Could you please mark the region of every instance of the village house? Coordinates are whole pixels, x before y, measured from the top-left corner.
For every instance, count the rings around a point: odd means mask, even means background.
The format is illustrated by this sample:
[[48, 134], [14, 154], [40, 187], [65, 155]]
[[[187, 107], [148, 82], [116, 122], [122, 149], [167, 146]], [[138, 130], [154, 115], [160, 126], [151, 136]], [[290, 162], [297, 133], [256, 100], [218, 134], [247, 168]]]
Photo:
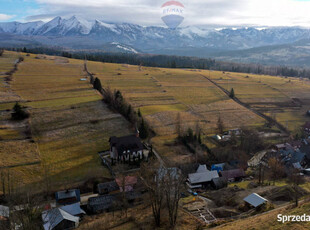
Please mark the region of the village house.
[[279, 151], [279, 155], [284, 165], [289, 168], [292, 167], [294, 167], [294, 164], [298, 163], [302, 166], [306, 164], [306, 154], [302, 152], [299, 150], [294, 150], [291, 149], [287, 150], [283, 150]]
[[239, 181], [246, 176], [244, 170], [242, 169], [234, 169], [230, 170], [222, 171], [220, 173], [221, 177], [225, 178], [228, 182]]
[[215, 189], [217, 190], [223, 188], [227, 187], [228, 184], [226, 179], [222, 177], [217, 177], [219, 178], [213, 178], [211, 181], [211, 186]]
[[116, 137], [112, 137], [109, 139], [110, 147], [110, 156], [113, 164], [114, 161], [129, 162], [138, 160], [138, 161], [143, 159], [143, 158], [148, 156], [148, 150], [144, 149], [144, 147], [142, 143], [140, 138], [136, 135], [128, 135], [130, 136]]
[[[122, 201], [123, 193], [121, 192], [122, 193], [113, 194], [109, 194], [96, 197], [89, 198], [88, 200], [87, 209], [92, 213], [96, 214], [104, 212], [109, 212], [114, 210], [121, 209], [123, 204]], [[140, 192], [132, 191], [127, 191], [129, 192], [125, 192], [125, 198], [127, 202], [131, 204], [136, 201], [139, 201], [142, 195]]]
[[65, 211], [60, 208], [55, 208], [50, 210], [42, 212], [42, 217], [44, 230], [61, 230], [59, 229], [66, 230], [73, 229], [78, 227], [80, 218], [69, 213]]
[[87, 208], [89, 211], [95, 214], [100, 213], [106, 211], [111, 211], [114, 206], [116, 205], [117, 201], [116, 197], [113, 195], [101, 195], [103, 196], [93, 197], [88, 199], [88, 203]]
[[55, 195], [56, 203], [59, 205], [67, 205], [75, 203], [80, 202], [80, 190], [78, 189], [71, 189], [73, 190], [68, 190], [56, 192]]
[[98, 192], [101, 196], [102, 195], [113, 193], [116, 193], [120, 191], [119, 185], [117, 184], [115, 180], [113, 181], [108, 182], [104, 183], [101, 183], [97, 185]]
[[204, 188], [211, 187], [211, 183], [212, 179], [220, 177], [219, 176], [217, 171], [204, 171], [206, 172], [194, 173], [188, 175], [187, 186], [191, 189]]

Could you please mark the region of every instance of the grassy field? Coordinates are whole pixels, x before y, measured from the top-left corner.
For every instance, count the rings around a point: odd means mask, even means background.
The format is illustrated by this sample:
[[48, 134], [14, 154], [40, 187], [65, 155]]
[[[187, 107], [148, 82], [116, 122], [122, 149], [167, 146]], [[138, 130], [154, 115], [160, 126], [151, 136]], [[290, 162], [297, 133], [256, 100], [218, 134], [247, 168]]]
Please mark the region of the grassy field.
[[[88, 83], [79, 79], [86, 77], [83, 68], [83, 61], [52, 56], [19, 54], [12, 52], [5, 52], [4, 56], [0, 58], [1, 90], [0, 110], [2, 114], [0, 128], [1, 145], [7, 141], [26, 138], [25, 131], [30, 128], [32, 132], [32, 138], [38, 147], [32, 158], [36, 161], [38, 155], [39, 161], [53, 165], [53, 174], [58, 182], [63, 177], [63, 172], [70, 178], [81, 180], [87, 175], [107, 175], [106, 171], [101, 168], [96, 152], [107, 148], [109, 136], [127, 134], [131, 132], [129, 125], [124, 118], [111, 112], [101, 101], [101, 96], [92, 89]], [[136, 110], [140, 109], [142, 114], [157, 134], [151, 141], [164, 158], [176, 158], [183, 162], [191, 159], [192, 155], [188, 154], [180, 147], [174, 148], [170, 147], [176, 136], [176, 126], [178, 114], [180, 114], [183, 129], [194, 128], [198, 122], [205, 136], [215, 134], [217, 121], [220, 116], [224, 123], [225, 129], [245, 127], [251, 127], [255, 128], [263, 125], [265, 120], [232, 100], [215, 85], [205, 77], [208, 77], [228, 90], [234, 88], [236, 96], [243, 102], [260, 111], [274, 117], [293, 132], [304, 122], [309, 119], [305, 115], [310, 99], [310, 81], [297, 79], [235, 73], [228, 73], [216, 71], [177, 69], [151, 68], [144, 67], [140, 70], [138, 66], [119, 64], [112, 64], [89, 61], [87, 65], [90, 72], [94, 73], [96, 77], [100, 78], [103, 86], [121, 90], [124, 96]], [[15, 123], [9, 120], [9, 113], [6, 109], [11, 109], [15, 101], [19, 101], [30, 110], [31, 118], [27, 123]], [[21, 55], [26, 59], [19, 66], [10, 83], [4, 81], [5, 72], [13, 68], [15, 60]], [[19, 164], [24, 161], [20, 159], [18, 161], [12, 160], [6, 164]]]
[[100, 78], [104, 86], [108, 86], [112, 88], [121, 90], [125, 96], [136, 109], [140, 108], [142, 113], [152, 126], [158, 135], [171, 135], [175, 134], [176, 115], [180, 112], [184, 128], [194, 127], [198, 120], [205, 133], [210, 134], [215, 132], [216, 122], [219, 116], [223, 118], [226, 128], [236, 128], [240, 126], [254, 126], [262, 124], [263, 120], [255, 114], [237, 104], [233, 101], [213, 84], [203, 77], [201, 72], [188, 70], [152, 68], [143, 68], [141, 72], [137, 66], [112, 64], [93, 62], [88, 62], [88, 69]]
[[[42, 177], [43, 165], [49, 165], [49, 170], [55, 184], [69, 184], [82, 181], [95, 177], [110, 177], [109, 173], [101, 164], [97, 152], [107, 149], [109, 137], [114, 135], [118, 136], [132, 133], [129, 123], [121, 116], [110, 111], [102, 102], [102, 98], [91, 86], [88, 82], [79, 80], [85, 77], [83, 70], [83, 61], [40, 55], [31, 55], [19, 54], [24, 56], [25, 60], [18, 66], [18, 70], [13, 76], [13, 81], [9, 83], [9, 90], [18, 96], [21, 104], [27, 108], [31, 115], [29, 121], [19, 122], [11, 122], [8, 109], [12, 108], [15, 103], [0, 104], [1, 116], [0, 130], [1, 146], [0, 156], [3, 160], [0, 165], [5, 167], [15, 166], [9, 170], [25, 183], [39, 182]], [[15, 53], [6, 51], [4, 56], [0, 58], [0, 63], [6, 63], [19, 56]], [[25, 129], [31, 129], [31, 138], [26, 140]], [[29, 167], [28, 163], [39, 162]], [[11, 156], [5, 158], [5, 154]]]
[[151, 126], [158, 136], [152, 139], [155, 148], [165, 157], [174, 159], [177, 157], [179, 161], [191, 160], [192, 155], [179, 155], [182, 150], [169, 147], [165, 145], [174, 140], [176, 132], [176, 125], [178, 114], [181, 116], [182, 128], [184, 131], [190, 128], [195, 129], [197, 122], [205, 135], [216, 134], [217, 121], [220, 116], [224, 122], [225, 129], [239, 128], [244, 126], [251, 127], [256, 127], [264, 124], [264, 120], [249, 110], [236, 103], [232, 100], [216, 86], [203, 76], [203, 72], [199, 71], [176, 69], [150, 68], [143, 67], [141, 71], [138, 66], [112, 64], [93, 62], [88, 62], [88, 69], [100, 79], [104, 87], [108, 87], [120, 90], [136, 110], [140, 109], [142, 114]]
[[262, 112], [269, 116], [274, 117], [279, 122], [293, 132], [296, 132], [303, 123], [310, 118], [306, 116], [306, 114], [310, 107], [310, 82], [308, 79], [290, 78], [271, 76], [236, 73], [214, 72], [216, 71], [204, 71], [203, 74], [210, 77], [213, 80], [229, 91], [234, 87], [235, 94], [241, 101]]

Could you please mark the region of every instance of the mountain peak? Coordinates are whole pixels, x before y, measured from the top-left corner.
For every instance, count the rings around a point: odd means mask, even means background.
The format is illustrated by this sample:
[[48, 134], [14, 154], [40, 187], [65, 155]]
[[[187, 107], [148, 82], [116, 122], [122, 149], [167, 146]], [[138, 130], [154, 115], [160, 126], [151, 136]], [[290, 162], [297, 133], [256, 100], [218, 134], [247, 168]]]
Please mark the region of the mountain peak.
[[58, 22], [62, 20], [63, 19], [59, 16], [58, 16], [54, 18], [49, 22]]

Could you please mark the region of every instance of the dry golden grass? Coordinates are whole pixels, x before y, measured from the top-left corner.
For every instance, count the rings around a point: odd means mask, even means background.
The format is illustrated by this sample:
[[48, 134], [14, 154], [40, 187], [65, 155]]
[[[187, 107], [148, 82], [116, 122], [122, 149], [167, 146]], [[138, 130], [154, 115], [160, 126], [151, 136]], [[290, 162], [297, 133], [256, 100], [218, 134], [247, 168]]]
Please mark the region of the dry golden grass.
[[[117, 211], [103, 214], [92, 217], [89, 216], [84, 219], [79, 228], [79, 229], [83, 230], [90, 229], [103, 230], [107, 229], [120, 230], [128, 230], [143, 229], [147, 230], [160, 229], [170, 229], [169, 225], [168, 214], [167, 210], [162, 210], [161, 223], [161, 228], [155, 228], [154, 220], [152, 215], [151, 206], [140, 205], [135, 207], [128, 209], [127, 214], [127, 219], [125, 213], [121, 211]], [[192, 230], [196, 229], [199, 225], [196, 220], [192, 216], [181, 209], [179, 209], [178, 219], [176, 224], [175, 229], [182, 230]]]
[[165, 142], [170, 142], [174, 140], [169, 137], [175, 135], [176, 131], [177, 115], [181, 113], [182, 127], [184, 131], [190, 128], [194, 129], [198, 121], [205, 134], [211, 134], [215, 133], [216, 124], [219, 116], [223, 118], [226, 129], [237, 128], [243, 126], [256, 126], [264, 124], [264, 120], [252, 112], [242, 107], [233, 101], [217, 87], [205, 78], [202, 71], [193, 71], [178, 69], [168, 69], [143, 67], [141, 72], [137, 66], [110, 64], [106, 63], [88, 62], [88, 69], [100, 79], [104, 87], [108, 86], [113, 89], [119, 89], [136, 110], [140, 108], [142, 114], [159, 137], [163, 137], [164, 141], [157, 142], [159, 138], [154, 138], [152, 141], [163, 155], [177, 156], [179, 154], [170, 147], [165, 147]]
[[305, 203], [299, 207], [291, 209], [286, 207], [287, 208], [282, 208], [274, 210], [270, 212], [248, 218], [247, 219], [239, 220], [217, 227], [216, 229], [228, 230], [232, 229], [241, 230], [245, 229], [258, 230], [262, 229], [285, 230], [289, 230], [293, 229], [300, 230], [305, 230], [310, 228], [310, 222], [287, 222], [283, 224], [277, 221], [277, 214], [288, 215], [302, 215], [304, 214], [309, 215], [309, 211], [310, 205], [309, 203]]
[[279, 122], [293, 132], [296, 132], [305, 121], [309, 120], [306, 113], [310, 106], [310, 81], [306, 79], [292, 78], [288, 78], [273, 76], [236, 73], [226, 73], [215, 71], [210, 72], [208, 71], [201, 72], [206, 76], [210, 76], [215, 81], [227, 90], [234, 88], [235, 94], [241, 101], [247, 103], [253, 107], [268, 115], [275, 116], [278, 122]]
[[40, 160], [39, 152], [37, 146], [37, 144], [29, 142], [30, 141], [24, 140], [26, 141], [4, 141], [0, 142], [0, 167], [17, 165], [31, 163], [36, 162]]
[[[27, 141], [13, 141], [14, 138], [24, 138], [20, 133], [24, 131], [25, 125], [21, 126], [13, 122], [8, 122], [10, 118], [9, 112], [4, 112], [0, 122], [0, 135], [2, 139], [8, 139], [12, 142], [0, 142], [5, 148], [1, 153], [1, 157], [10, 156], [0, 163], [6, 166], [22, 164], [39, 161], [50, 166], [53, 183], [60, 185], [80, 182], [95, 177], [110, 177], [109, 172], [101, 164], [100, 159], [97, 153], [108, 148], [108, 138], [114, 135], [119, 136], [131, 133], [129, 123], [121, 116], [110, 111], [102, 102], [102, 97], [91, 86], [88, 82], [79, 80], [85, 77], [83, 70], [83, 61], [42, 55], [33, 55], [17, 54], [24, 56], [25, 60], [18, 66], [18, 70], [13, 76], [13, 80], [10, 85], [10, 90], [20, 97], [21, 104], [28, 107], [30, 114], [29, 123], [35, 143]], [[42, 177], [43, 165], [33, 165], [31, 166], [21, 166], [10, 169], [12, 174], [16, 175], [24, 184], [38, 182]], [[14, 103], [5, 103], [0, 106], [4, 110], [13, 108]], [[32, 146], [38, 146], [37, 152], [32, 151]]]
[[183, 122], [185, 127], [193, 126], [197, 121], [201, 121], [205, 133], [212, 133], [215, 126], [213, 121], [218, 119], [220, 114], [226, 122], [227, 128], [236, 128], [242, 126], [255, 126], [263, 123], [262, 119], [250, 111], [241, 107], [231, 100], [217, 87], [202, 76], [202, 72], [176, 69], [144, 68], [140, 72], [137, 66], [109, 64], [105, 63], [88, 62], [88, 69], [100, 78], [104, 86], [108, 86], [114, 89], [119, 89], [135, 108], [140, 108], [142, 113], [152, 126], [158, 135], [174, 134], [177, 112], [181, 112], [184, 118]]

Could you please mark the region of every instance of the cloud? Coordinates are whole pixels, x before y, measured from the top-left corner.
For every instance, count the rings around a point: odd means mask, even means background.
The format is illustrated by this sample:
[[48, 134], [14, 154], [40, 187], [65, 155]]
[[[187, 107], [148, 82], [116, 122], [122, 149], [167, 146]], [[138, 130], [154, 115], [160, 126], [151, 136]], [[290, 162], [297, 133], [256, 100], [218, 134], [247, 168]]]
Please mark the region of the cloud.
[[[309, 12], [310, 6], [310, 1], [286, 0], [178, 0], [185, 5], [185, 19], [183, 25], [222, 25], [231, 26], [235, 25], [268, 26], [305, 26], [310, 27], [310, 16]], [[142, 0], [49, 0], [35, 0], [41, 7], [39, 13], [28, 17], [27, 20], [48, 20], [56, 16], [62, 16], [67, 17], [75, 15], [89, 19], [98, 19], [110, 22], [124, 22], [135, 23], [143, 25], [163, 25], [161, 18], [161, 5], [166, 1]]]
[[16, 16], [14, 15], [0, 14], [0, 21], [5, 21], [10, 19]]

